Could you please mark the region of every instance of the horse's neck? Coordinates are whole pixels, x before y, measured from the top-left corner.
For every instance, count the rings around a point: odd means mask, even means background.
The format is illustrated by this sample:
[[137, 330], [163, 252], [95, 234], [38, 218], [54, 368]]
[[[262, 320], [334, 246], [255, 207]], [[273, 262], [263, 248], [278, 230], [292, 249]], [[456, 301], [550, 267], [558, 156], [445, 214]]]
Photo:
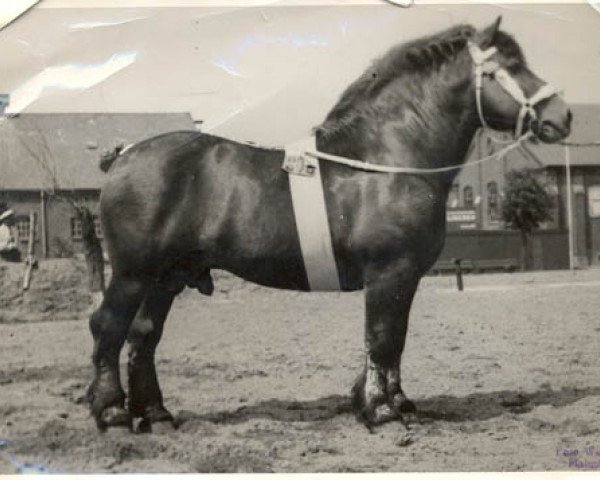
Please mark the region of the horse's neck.
[[[446, 65], [426, 78], [401, 78], [390, 84], [371, 104], [356, 111], [352, 128], [333, 136], [321, 135], [317, 138], [319, 150], [375, 163], [423, 168], [437, 168], [463, 163], [470, 143], [478, 126], [470, 64], [463, 58], [452, 65]], [[453, 174], [444, 177], [451, 182]]]

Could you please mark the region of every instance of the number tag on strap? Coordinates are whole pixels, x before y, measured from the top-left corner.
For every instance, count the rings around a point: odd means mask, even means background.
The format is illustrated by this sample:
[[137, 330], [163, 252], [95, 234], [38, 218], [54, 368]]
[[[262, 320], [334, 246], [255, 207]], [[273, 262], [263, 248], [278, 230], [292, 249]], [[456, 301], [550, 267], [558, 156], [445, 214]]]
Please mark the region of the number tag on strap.
[[285, 157], [283, 163], [282, 168], [289, 173], [292, 174], [311, 177], [315, 175], [317, 167], [316, 162], [319, 161], [300, 152], [290, 152], [286, 151]]

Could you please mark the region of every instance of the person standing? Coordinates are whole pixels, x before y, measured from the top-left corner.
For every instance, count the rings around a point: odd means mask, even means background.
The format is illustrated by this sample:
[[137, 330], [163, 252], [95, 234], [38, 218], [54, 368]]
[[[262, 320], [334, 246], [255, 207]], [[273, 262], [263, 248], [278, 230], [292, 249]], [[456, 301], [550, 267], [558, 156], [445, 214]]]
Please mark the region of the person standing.
[[12, 228], [14, 225], [15, 219], [14, 212], [3, 202], [0, 206], [0, 259], [11, 262], [21, 262], [21, 255], [14, 237]]

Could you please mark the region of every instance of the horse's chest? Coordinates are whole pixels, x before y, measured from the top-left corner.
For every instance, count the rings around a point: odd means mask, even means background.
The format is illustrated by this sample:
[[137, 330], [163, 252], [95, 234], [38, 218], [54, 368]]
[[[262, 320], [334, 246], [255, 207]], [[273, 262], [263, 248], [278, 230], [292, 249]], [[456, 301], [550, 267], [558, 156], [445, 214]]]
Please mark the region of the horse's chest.
[[348, 237], [348, 245], [361, 257], [367, 257], [375, 261], [379, 258], [389, 258], [409, 255], [421, 258], [424, 263], [438, 255], [444, 240], [445, 228], [445, 208], [443, 196], [433, 189], [429, 189], [414, 183], [406, 183], [395, 188], [379, 185], [370, 192], [363, 192], [360, 201], [355, 202], [356, 207]]

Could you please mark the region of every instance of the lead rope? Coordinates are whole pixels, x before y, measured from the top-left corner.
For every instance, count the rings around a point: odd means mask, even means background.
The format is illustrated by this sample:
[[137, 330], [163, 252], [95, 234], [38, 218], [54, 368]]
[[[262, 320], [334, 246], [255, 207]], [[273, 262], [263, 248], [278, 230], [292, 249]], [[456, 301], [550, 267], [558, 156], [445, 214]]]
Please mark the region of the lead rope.
[[444, 167], [434, 168], [401, 167], [375, 164], [317, 151], [304, 151], [303, 153], [313, 158], [329, 161], [333, 163], [345, 165], [356, 169], [371, 172], [383, 173], [420, 174], [434, 174], [448, 172], [494, 160], [503, 156], [510, 151], [519, 147], [525, 141], [529, 139], [533, 136], [533, 132], [527, 132], [517, 139], [514, 142], [495, 153], [471, 162]]

